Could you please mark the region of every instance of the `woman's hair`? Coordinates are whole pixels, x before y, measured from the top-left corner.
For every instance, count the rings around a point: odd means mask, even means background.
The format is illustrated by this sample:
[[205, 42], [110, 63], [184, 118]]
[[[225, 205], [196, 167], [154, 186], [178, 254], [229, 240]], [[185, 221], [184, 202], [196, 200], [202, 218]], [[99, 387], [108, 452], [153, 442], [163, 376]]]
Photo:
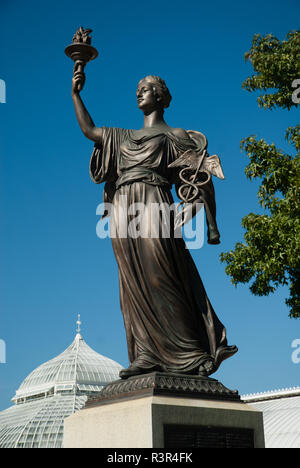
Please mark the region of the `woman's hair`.
[[161, 101], [163, 105], [163, 109], [169, 107], [172, 97], [166, 85], [164, 80], [157, 76], [149, 75], [139, 81], [139, 85], [142, 81], [146, 81], [152, 84], [153, 89], [156, 96], [160, 97]]

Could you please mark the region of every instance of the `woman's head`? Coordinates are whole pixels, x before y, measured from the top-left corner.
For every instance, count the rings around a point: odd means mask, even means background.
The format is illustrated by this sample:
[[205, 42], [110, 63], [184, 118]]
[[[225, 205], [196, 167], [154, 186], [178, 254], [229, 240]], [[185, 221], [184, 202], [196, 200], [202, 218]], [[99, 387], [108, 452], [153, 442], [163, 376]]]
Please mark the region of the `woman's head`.
[[157, 76], [149, 75], [142, 79], [138, 84], [137, 92], [137, 96], [140, 108], [142, 108], [142, 101], [143, 91], [150, 87], [153, 95], [157, 104], [163, 109], [169, 107], [170, 102], [172, 97], [163, 79]]

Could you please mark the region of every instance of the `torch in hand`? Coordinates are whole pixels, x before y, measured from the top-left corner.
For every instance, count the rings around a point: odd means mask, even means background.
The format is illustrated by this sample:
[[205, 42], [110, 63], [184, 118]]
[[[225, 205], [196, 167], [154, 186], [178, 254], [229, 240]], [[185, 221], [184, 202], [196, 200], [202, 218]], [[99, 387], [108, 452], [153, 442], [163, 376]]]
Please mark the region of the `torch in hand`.
[[91, 37], [89, 36], [92, 31], [91, 29], [83, 29], [81, 26], [76, 32], [72, 40], [72, 44], [66, 47], [65, 52], [66, 55], [71, 58], [74, 62], [73, 76], [81, 78], [78, 85], [78, 91], [81, 91], [85, 81], [84, 68], [89, 61], [94, 60], [98, 56], [98, 52], [95, 48], [91, 46]]

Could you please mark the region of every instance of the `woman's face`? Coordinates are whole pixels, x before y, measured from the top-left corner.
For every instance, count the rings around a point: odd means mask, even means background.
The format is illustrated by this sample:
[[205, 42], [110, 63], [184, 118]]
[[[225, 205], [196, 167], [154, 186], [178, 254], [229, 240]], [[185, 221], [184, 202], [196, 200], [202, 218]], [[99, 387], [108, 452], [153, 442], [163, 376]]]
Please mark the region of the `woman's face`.
[[137, 92], [136, 90], [137, 101], [139, 109], [140, 109], [145, 112], [150, 112], [158, 108], [159, 105], [152, 84], [146, 81], [141, 81], [138, 85]]

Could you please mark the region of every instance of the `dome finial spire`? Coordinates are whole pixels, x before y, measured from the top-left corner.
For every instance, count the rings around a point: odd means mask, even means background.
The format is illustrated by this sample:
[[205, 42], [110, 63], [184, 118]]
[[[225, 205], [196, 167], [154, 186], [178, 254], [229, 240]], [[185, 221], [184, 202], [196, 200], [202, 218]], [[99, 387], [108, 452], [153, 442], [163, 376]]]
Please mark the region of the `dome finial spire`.
[[80, 314], [78, 314], [78, 318], [76, 324], [77, 325], [77, 329], [76, 330], [77, 334], [80, 334], [81, 330], [81, 325], [82, 323], [80, 319]]

